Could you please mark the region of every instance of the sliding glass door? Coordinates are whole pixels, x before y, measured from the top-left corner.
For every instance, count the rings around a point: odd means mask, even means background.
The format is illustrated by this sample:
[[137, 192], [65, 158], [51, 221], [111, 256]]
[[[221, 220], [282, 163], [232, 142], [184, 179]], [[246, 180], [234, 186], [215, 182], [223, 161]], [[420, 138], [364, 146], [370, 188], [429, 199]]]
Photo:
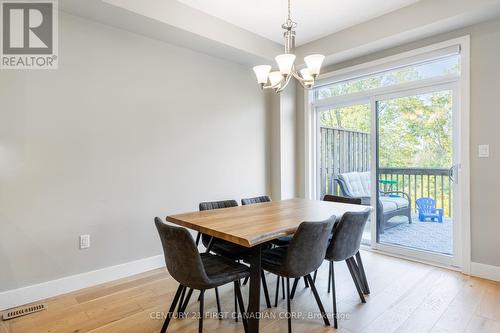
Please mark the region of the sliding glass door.
[[326, 194], [362, 198], [362, 203], [373, 207], [374, 211], [363, 237], [363, 243], [375, 249], [397, 255], [435, 262], [452, 266], [461, 266], [460, 210], [456, 202], [460, 196], [458, 180], [459, 150], [460, 134], [458, 130], [458, 87], [460, 83], [461, 68], [459, 51], [455, 46], [437, 51], [420, 60], [409, 59], [407, 64], [397, 63], [384, 68], [374, 67], [373, 71], [358, 75], [340, 71], [338, 77], [329, 78], [329, 83], [320, 84], [311, 93], [313, 114], [311, 119], [316, 135], [311, 141], [314, 147], [312, 156], [315, 182], [311, 189], [314, 197], [321, 198]]
[[457, 195], [459, 185], [453, 177], [454, 166], [458, 164], [455, 157], [456, 133], [454, 123], [456, 106], [456, 90], [454, 84], [445, 84], [373, 97], [376, 120], [376, 204], [377, 216], [374, 231], [376, 238], [376, 247], [399, 254], [410, 254], [451, 265], [459, 265], [456, 257], [458, 241], [457, 217], [454, 213], [455, 209], [454, 199]]

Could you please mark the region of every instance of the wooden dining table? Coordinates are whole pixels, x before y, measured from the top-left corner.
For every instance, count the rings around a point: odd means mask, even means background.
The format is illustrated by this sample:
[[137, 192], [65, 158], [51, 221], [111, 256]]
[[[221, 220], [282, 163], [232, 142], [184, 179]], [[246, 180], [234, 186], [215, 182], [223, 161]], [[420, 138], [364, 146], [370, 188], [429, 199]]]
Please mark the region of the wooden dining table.
[[367, 206], [330, 202], [295, 198], [291, 199], [257, 204], [203, 211], [198, 211], [167, 216], [166, 221], [195, 230], [207, 235], [218, 238], [246, 247], [250, 249], [250, 280], [249, 299], [247, 315], [249, 333], [259, 333], [260, 294], [261, 278], [261, 245], [274, 239], [285, 236], [294, 234], [300, 224], [304, 221], [322, 221], [334, 215], [339, 219], [345, 212], [357, 212], [369, 209]]

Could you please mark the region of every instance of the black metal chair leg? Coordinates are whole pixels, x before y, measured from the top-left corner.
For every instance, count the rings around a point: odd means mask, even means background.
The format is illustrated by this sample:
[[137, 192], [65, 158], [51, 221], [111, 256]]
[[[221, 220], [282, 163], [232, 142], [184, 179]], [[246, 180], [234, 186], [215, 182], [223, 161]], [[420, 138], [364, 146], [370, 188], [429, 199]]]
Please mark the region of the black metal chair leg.
[[282, 277], [282, 299], [285, 299], [285, 279], [286, 278]]
[[237, 293], [236, 286], [234, 286], [234, 318], [235, 322], [238, 322], [238, 318], [237, 301]]
[[317, 291], [313, 280], [310, 274], [309, 273], [306, 277], [309, 282], [309, 284], [313, 293], [319, 308], [325, 324], [326, 326], [330, 326], [330, 322], [329, 321], [322, 303]]
[[246, 277], [244, 280], [243, 284], [244, 286], [248, 283], [249, 279], [249, 277]]
[[267, 285], [266, 279], [265, 275], [264, 270], [261, 270], [261, 277], [263, 288], [265, 299], [267, 307], [268, 308], [272, 308], [269, 295]]
[[[245, 333], [249, 332], [248, 331], [248, 325], [247, 321], [245, 308], [241, 291], [241, 287], [240, 286], [239, 281], [235, 281], [234, 283], [238, 302], [240, 310], [240, 312], [242, 316], [242, 320], [244, 328]], [[236, 313], [236, 318], [238, 315], [238, 313]]]
[[296, 291], [297, 285], [298, 287], [298, 283], [300, 280], [300, 278], [295, 278], [294, 281], [293, 286], [291, 292], [290, 298], [293, 299]]
[[205, 290], [201, 290], [200, 297], [200, 301], [199, 326], [199, 333], [202, 333], [203, 331], [203, 319], [205, 314], [204, 311], [204, 294]]
[[186, 289], [188, 288], [183, 288], [183, 290], [180, 296], [180, 298], [178, 302], [178, 307], [177, 312], [179, 316], [180, 311], [181, 313], [182, 306], [184, 302], [184, 298], [186, 294]]
[[163, 333], [165, 333], [167, 330], [169, 323], [171, 319], [176, 306], [179, 299], [180, 295], [185, 287], [181, 285], [180, 284], [177, 290], [168, 312], [164, 323], [162, 327], [160, 332]]
[[370, 291], [366, 275], [362, 261], [361, 256], [359, 250], [356, 254], [356, 261], [359, 268], [360, 277], [363, 283], [364, 287], [363, 289], [365, 294], [370, 294]]
[[366, 303], [363, 292], [361, 288], [361, 283], [360, 281], [355, 267], [354, 267], [352, 262], [353, 258], [351, 257], [346, 260], [346, 262], [354, 283], [359, 296], [362, 303]]
[[331, 280], [332, 292], [333, 314], [334, 322], [334, 326], [337, 330], [338, 327], [337, 316], [336, 295], [335, 286], [334, 269], [334, 265], [333, 262], [330, 262], [330, 264], [329, 268]]
[[215, 288], [216, 301], [218, 314], [219, 320], [222, 320], [222, 313], [220, 304], [220, 300], [218, 290], [218, 288]]
[[292, 332], [291, 319], [291, 311], [290, 292], [290, 282], [289, 278], [286, 278], [287, 286], [287, 305], [288, 323], [288, 333], [290, 333]]
[[330, 261], [329, 264], [329, 271], [328, 288], [328, 293], [330, 293], [331, 287], [332, 275], [332, 271], [333, 261]]
[[304, 277], [305, 288], [309, 288], [309, 285], [308, 280]]
[[196, 240], [195, 242], [196, 246], [198, 246], [201, 238], [201, 234], [199, 231], [197, 234]]
[[318, 270], [315, 270], [313, 277], [313, 281], [315, 284], [317, 275]]
[[185, 300], [180, 311], [181, 314], [184, 315], [186, 309], [189, 303], [189, 301], [193, 292], [193, 289], [189, 289], [189, 290], [185, 298]]
[[214, 242], [214, 237], [211, 237], [208, 244], [207, 243], [207, 247], [205, 253], [210, 253], [212, 247]]
[[278, 299], [280, 287], [280, 280], [281, 280], [280, 276], [277, 276], [276, 288], [275, 297], [275, 307], [277, 307], [278, 303]]

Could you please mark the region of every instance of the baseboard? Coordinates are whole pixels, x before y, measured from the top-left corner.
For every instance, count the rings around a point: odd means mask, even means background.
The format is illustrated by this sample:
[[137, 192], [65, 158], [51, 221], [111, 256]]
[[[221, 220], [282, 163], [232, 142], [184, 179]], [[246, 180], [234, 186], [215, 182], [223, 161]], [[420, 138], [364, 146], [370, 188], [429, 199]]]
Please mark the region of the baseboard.
[[484, 264], [480, 263], [472, 262], [471, 265], [471, 275], [491, 280], [495, 281], [500, 282], [500, 267], [491, 265]]
[[0, 292], [0, 310], [3, 310], [55, 296], [92, 286], [137, 274], [165, 266], [164, 255], [158, 255], [125, 263], [100, 269], [45, 282], [17, 289]]

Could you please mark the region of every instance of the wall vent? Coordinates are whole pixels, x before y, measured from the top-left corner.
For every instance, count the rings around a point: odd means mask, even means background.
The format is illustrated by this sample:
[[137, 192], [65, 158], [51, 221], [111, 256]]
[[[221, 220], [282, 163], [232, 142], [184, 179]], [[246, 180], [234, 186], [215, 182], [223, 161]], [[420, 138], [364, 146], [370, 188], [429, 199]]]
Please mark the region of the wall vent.
[[39, 304], [36, 304], [23, 307], [14, 309], [6, 312], [3, 315], [3, 321], [26, 315], [40, 311], [45, 310], [48, 308], [47, 304], [43, 303]]

